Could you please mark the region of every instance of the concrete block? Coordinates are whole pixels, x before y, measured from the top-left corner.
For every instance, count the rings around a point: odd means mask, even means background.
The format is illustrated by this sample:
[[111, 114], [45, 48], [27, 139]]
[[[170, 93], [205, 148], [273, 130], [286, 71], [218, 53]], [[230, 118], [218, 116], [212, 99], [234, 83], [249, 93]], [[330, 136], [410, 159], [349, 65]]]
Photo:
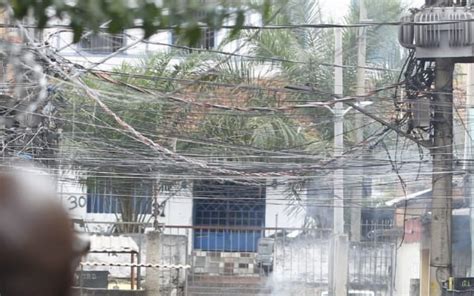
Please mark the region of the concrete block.
[[220, 263], [210, 262], [208, 266], [208, 268], [207, 268], [209, 273], [214, 273], [218, 274], [219, 272], [219, 264]]
[[[146, 234], [147, 252], [147, 262], [152, 263], [160, 262], [160, 250], [161, 244], [160, 237], [161, 233], [158, 231], [151, 231]], [[159, 278], [160, 276], [160, 272], [158, 269], [154, 269], [150, 268], [152, 269], [147, 270], [145, 281], [146, 296], [160, 296], [160, 282]]]
[[224, 273], [227, 274], [232, 274], [234, 271], [234, 264], [232, 263], [225, 263], [224, 268]]
[[205, 267], [206, 265], [206, 257], [195, 257], [194, 264], [195, 267]]

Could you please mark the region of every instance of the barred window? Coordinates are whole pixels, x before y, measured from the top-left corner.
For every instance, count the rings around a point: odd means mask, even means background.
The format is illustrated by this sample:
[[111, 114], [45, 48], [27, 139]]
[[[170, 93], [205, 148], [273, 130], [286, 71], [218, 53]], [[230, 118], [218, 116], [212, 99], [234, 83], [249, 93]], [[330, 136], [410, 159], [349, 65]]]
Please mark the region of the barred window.
[[[132, 187], [131, 196], [125, 196], [113, 185], [117, 184], [117, 180], [114, 181], [112, 178], [88, 178], [87, 199], [87, 213], [104, 213], [117, 214], [122, 212], [124, 204], [132, 207], [132, 211], [137, 214], [151, 214], [152, 210], [152, 201], [154, 184], [153, 180], [135, 180], [128, 185]], [[131, 199], [130, 203], [125, 199]]]
[[124, 46], [125, 46], [126, 39], [123, 34], [110, 34], [102, 32], [98, 32], [82, 38], [79, 43], [80, 49], [87, 52], [97, 54], [106, 54], [115, 52]]
[[[202, 37], [200, 38], [196, 44], [192, 45], [193, 48], [202, 49], [214, 49], [216, 46], [216, 30], [214, 29], [208, 28], [204, 28], [202, 33]], [[172, 44], [174, 45], [183, 46], [187, 46], [188, 44], [183, 43], [179, 37], [174, 33], [172, 33]]]
[[[196, 229], [194, 235], [194, 248], [209, 251], [250, 252], [255, 252], [257, 247], [258, 240], [262, 235], [261, 230], [254, 228], [263, 228], [265, 225], [265, 186], [244, 185], [231, 182], [221, 182], [205, 180], [203, 181], [195, 181], [193, 187], [193, 226], [201, 226]], [[219, 226], [222, 229], [214, 229]]]

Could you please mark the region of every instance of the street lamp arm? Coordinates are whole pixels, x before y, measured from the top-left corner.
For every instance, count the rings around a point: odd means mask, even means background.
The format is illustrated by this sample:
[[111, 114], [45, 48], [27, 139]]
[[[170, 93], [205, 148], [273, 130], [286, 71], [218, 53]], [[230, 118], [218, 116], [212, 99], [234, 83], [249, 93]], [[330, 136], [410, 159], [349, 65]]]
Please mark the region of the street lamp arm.
[[322, 105], [327, 109], [333, 114], [335, 114], [335, 112], [333, 108], [332, 108], [328, 105]]
[[344, 117], [349, 111], [353, 109], [352, 107], [350, 107], [346, 108], [346, 109], [342, 111], [342, 117]]

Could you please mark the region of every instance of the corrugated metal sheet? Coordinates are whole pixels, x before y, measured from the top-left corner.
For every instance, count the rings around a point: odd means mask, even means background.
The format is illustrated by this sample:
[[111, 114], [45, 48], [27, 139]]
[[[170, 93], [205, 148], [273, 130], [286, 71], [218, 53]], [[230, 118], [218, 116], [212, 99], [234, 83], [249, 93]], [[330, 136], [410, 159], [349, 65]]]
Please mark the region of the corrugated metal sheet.
[[[106, 264], [109, 263], [131, 263], [131, 256], [137, 257], [133, 254], [139, 252], [139, 248], [136, 242], [131, 237], [125, 236], [90, 235], [91, 249], [88, 255], [82, 260], [85, 262], [97, 262]], [[91, 271], [93, 270], [98, 271], [108, 271], [111, 278], [130, 278], [131, 267], [105, 266], [84, 266], [82, 270]], [[146, 268], [142, 268], [143, 271]]]
[[93, 253], [103, 252], [104, 253], [115, 253], [138, 252], [139, 248], [137, 244], [131, 237], [123, 236], [115, 236], [95, 235], [90, 236], [91, 246], [90, 252]]

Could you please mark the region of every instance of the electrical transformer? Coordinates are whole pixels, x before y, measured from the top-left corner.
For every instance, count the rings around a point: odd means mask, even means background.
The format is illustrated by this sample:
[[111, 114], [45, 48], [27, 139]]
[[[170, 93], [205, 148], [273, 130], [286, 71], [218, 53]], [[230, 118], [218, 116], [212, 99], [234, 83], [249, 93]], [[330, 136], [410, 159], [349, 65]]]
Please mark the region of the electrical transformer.
[[401, 25], [399, 31], [399, 41], [401, 45], [407, 48], [416, 49], [416, 59], [422, 59], [431, 60], [439, 58], [452, 58], [457, 62], [462, 62], [467, 63], [474, 62], [474, 10], [469, 6], [454, 6], [452, 7], [429, 7], [418, 10], [412, 14], [401, 19], [404, 24]]

